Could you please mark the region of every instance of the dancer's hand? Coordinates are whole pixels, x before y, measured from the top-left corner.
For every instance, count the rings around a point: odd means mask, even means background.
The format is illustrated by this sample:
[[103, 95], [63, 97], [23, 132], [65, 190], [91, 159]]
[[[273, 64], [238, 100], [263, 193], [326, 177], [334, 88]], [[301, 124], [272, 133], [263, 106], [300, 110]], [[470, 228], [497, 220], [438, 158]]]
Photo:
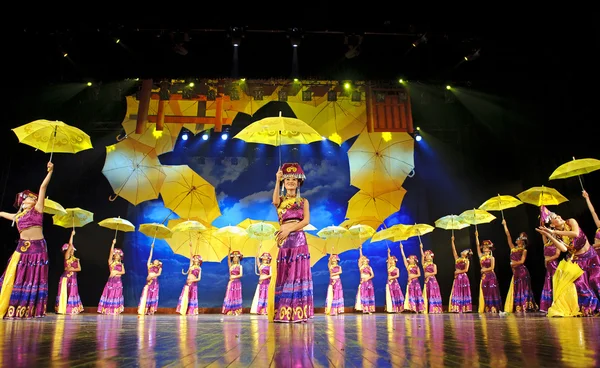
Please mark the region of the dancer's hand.
[[54, 165], [52, 162], [48, 162], [47, 165], [47, 171], [49, 172], [53, 171]]
[[582, 196], [586, 199], [589, 199], [589, 193], [588, 195], [587, 191], [583, 190], [582, 192]]
[[279, 231], [277, 235], [277, 239], [278, 243], [280, 243], [284, 241], [288, 236], [290, 232], [290, 231], [286, 229], [283, 229]]
[[278, 182], [281, 182], [283, 178], [283, 173], [281, 169], [279, 169], [276, 174], [276, 178]]
[[76, 232], [74, 229], [72, 232], [73, 237], [75, 235], [76, 233]]
[[113, 239], [112, 242], [113, 247], [116, 243], [116, 239]]

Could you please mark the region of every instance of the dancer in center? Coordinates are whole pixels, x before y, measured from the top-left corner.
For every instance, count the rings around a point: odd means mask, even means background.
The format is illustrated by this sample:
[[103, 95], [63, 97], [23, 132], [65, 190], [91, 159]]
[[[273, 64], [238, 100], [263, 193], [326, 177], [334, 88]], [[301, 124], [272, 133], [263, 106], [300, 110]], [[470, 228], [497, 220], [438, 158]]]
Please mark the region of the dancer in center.
[[113, 239], [109, 255], [108, 264], [110, 273], [109, 278], [105, 286], [99, 302], [97, 312], [102, 314], [115, 315], [123, 312], [124, 308], [123, 286], [121, 276], [125, 274], [125, 269], [122, 261], [124, 254], [122, 250], [115, 247], [116, 239]]
[[242, 314], [243, 307], [242, 296], [242, 286], [241, 279], [243, 275], [243, 269], [241, 265], [241, 261], [243, 258], [242, 252], [236, 251], [231, 252], [231, 248], [229, 248], [228, 263], [229, 280], [227, 287], [222, 309], [222, 314], [238, 316]]
[[162, 273], [162, 262], [158, 260], [152, 261], [154, 243], [151, 244], [151, 249], [147, 263], [148, 275], [146, 281], [146, 285], [144, 286], [138, 307], [138, 315], [152, 315], [158, 310], [159, 292], [159, 285], [158, 278]]
[[480, 244], [478, 231], [475, 231], [475, 236], [478, 254], [480, 260], [481, 272], [480, 293], [478, 307], [478, 313], [497, 313], [501, 311], [502, 305], [498, 282], [494, 271], [495, 267], [495, 258], [492, 254], [493, 244], [490, 240], [485, 240]]
[[452, 248], [455, 261], [454, 281], [451, 292], [449, 306], [449, 312], [460, 313], [472, 312], [472, 301], [470, 287], [470, 282], [467, 273], [469, 270], [470, 260], [472, 256], [472, 252], [471, 249], [462, 250], [459, 256], [456, 250], [454, 235], [451, 239]]
[[182, 274], [187, 275], [186, 283], [183, 288], [175, 311], [181, 315], [198, 315], [198, 292], [197, 285], [201, 278], [201, 272], [202, 258], [199, 254], [194, 255], [191, 242], [190, 243], [190, 262], [187, 273], [182, 270]]
[[417, 264], [418, 260], [416, 256], [412, 255], [407, 258], [404, 252], [402, 243], [400, 243], [400, 249], [408, 275], [406, 294], [404, 305], [404, 309], [410, 311], [417, 313], [423, 313], [425, 310], [422, 290], [420, 285], [419, 278], [421, 274], [420, 270]]
[[264, 252], [260, 257], [256, 257], [255, 263], [258, 264], [260, 258], [260, 265], [258, 269], [259, 280], [252, 303], [250, 313], [255, 314], [264, 315], [268, 314], [267, 308], [268, 302], [268, 290], [271, 280], [271, 268], [270, 264], [272, 259], [271, 253]]
[[442, 300], [439, 285], [436, 278], [437, 272], [437, 266], [433, 261], [434, 257], [434, 253], [430, 250], [423, 251], [423, 245], [421, 242], [420, 245], [424, 274], [425, 278], [423, 294], [425, 313], [443, 313]]
[[511, 260], [510, 264], [513, 272], [511, 283], [504, 307], [504, 311], [510, 313], [514, 312], [521, 313], [538, 310], [538, 306], [534, 299], [534, 295], [532, 291], [530, 275], [525, 263], [527, 254], [526, 248], [528, 241], [526, 233], [521, 232], [518, 238], [513, 242], [505, 220], [502, 221], [508, 244], [511, 250], [510, 258]]
[[[276, 234], [276, 239], [279, 249], [277, 257], [277, 267], [273, 269], [272, 276], [276, 281], [270, 285], [268, 306], [269, 314], [269, 319], [275, 322], [305, 322], [314, 315], [313, 292], [313, 286], [310, 261], [310, 255], [306, 238], [303, 228], [309, 224], [310, 220], [309, 200], [301, 197], [299, 191], [306, 178], [301, 166], [297, 163], [285, 163], [277, 173], [273, 197], [273, 204], [277, 210], [280, 226]], [[285, 194], [280, 196], [280, 184], [283, 183]]]
[[391, 313], [399, 313], [404, 311], [404, 296], [398, 281], [398, 277], [400, 276], [400, 271], [396, 265], [397, 261], [396, 257], [391, 255], [390, 247], [388, 247], [387, 269], [388, 275], [388, 281], [386, 285], [386, 312]]
[[338, 263], [340, 259], [337, 254], [330, 254], [328, 265], [330, 276], [330, 282], [327, 291], [325, 314], [333, 316], [344, 313], [344, 303], [343, 290], [340, 276], [342, 273], [342, 267]]
[[56, 313], [61, 314], [78, 314], [84, 311], [78, 291], [77, 273], [81, 271], [81, 266], [78, 259], [74, 255], [75, 248], [74, 247], [73, 239], [76, 233], [73, 229], [69, 242], [69, 243], [63, 245], [62, 249], [64, 253], [64, 272], [60, 278], [58, 291], [56, 299], [55, 308]]

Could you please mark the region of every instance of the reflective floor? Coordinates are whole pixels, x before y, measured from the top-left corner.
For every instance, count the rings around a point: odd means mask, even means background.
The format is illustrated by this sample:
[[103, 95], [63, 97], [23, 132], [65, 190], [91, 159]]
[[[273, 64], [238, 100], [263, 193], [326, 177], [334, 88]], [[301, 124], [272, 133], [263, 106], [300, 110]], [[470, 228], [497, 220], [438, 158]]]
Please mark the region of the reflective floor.
[[175, 315], [158, 315], [139, 318], [135, 315], [105, 316], [86, 314], [75, 316], [58, 316], [52, 314], [41, 320], [0, 321], [0, 367], [67, 367], [86, 366], [109, 367], [395, 367], [403, 366], [462, 367], [488, 366], [493, 367], [527, 367], [546, 366], [591, 367], [600, 365], [600, 318], [578, 318], [550, 319], [540, 315], [518, 316], [486, 316], [475, 314], [414, 315], [410, 314], [391, 315], [381, 314], [367, 315], [351, 314], [335, 317], [317, 316], [310, 323], [293, 325], [267, 323], [266, 317], [251, 316], [225, 317], [218, 315], [202, 315], [188, 318]]

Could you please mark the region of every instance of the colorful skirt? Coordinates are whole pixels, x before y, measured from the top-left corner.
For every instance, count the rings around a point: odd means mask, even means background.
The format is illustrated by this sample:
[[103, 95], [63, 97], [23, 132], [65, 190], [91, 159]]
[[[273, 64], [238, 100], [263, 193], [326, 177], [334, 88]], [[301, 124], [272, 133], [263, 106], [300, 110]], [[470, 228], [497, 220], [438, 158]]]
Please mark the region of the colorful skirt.
[[501, 311], [502, 305], [501, 297], [497, 280], [495, 273], [492, 271], [483, 273], [481, 277], [479, 298], [478, 313], [497, 313]]
[[19, 239], [16, 250], [10, 258], [6, 270], [0, 278], [0, 318], [21, 318], [44, 317], [46, 313], [48, 294], [48, 257], [46, 241], [42, 239], [36, 240], [27, 240]]
[[595, 306], [595, 302], [593, 297], [588, 297], [582, 300], [581, 287], [584, 286], [586, 291], [593, 295], [587, 283], [584, 272], [580, 266], [569, 260], [561, 260], [554, 274], [552, 282], [553, 298], [553, 303], [548, 309], [547, 317], [572, 317], [584, 315], [589, 317]]
[[228, 282], [227, 288], [222, 309], [222, 314], [231, 315], [238, 315], [242, 314], [242, 285], [240, 279], [233, 279]]
[[578, 296], [578, 302], [582, 316], [592, 316], [600, 307], [600, 303], [596, 294], [590, 283], [589, 273], [591, 261], [595, 258], [596, 252], [591, 246], [589, 250], [582, 254], [574, 256], [573, 257], [572, 263], [578, 265], [584, 273], [579, 277], [574, 282]]
[[313, 290], [312, 274], [310, 264], [310, 255], [305, 235], [303, 231], [291, 232], [280, 248], [278, 253], [274, 302], [274, 322], [301, 322], [306, 321], [314, 316]]
[[558, 264], [558, 260], [552, 260], [546, 264], [546, 271], [543, 289], [541, 294], [540, 307], [540, 311], [547, 313], [553, 302], [553, 292], [552, 294], [553, 286], [553, 277], [556, 271]]
[[425, 313], [443, 313], [442, 299], [440, 290], [439, 285], [435, 276], [429, 276], [425, 281], [424, 285], [423, 296], [425, 307]]
[[343, 290], [342, 286], [341, 279], [330, 279], [330, 283], [328, 287], [327, 292], [325, 312], [326, 315], [332, 315], [332, 316], [344, 313], [344, 303]]
[[[590, 249], [586, 252], [582, 254], [574, 256], [574, 262], [578, 264], [583, 270], [587, 275], [589, 285], [592, 290], [599, 299], [600, 297], [600, 257], [597, 252], [594, 248], [590, 246]], [[597, 311], [600, 311], [600, 301], [597, 305]]]
[[270, 283], [270, 279], [260, 280], [256, 289], [251, 307], [250, 313], [254, 314], [265, 315], [267, 314], [268, 296], [268, 290]]
[[187, 284], [183, 287], [178, 303], [176, 310], [176, 313], [179, 313], [181, 315], [198, 315], [198, 295], [197, 282], [192, 282], [191, 284]]
[[64, 272], [60, 279], [58, 291], [56, 299], [55, 308], [56, 313], [61, 314], [78, 314], [84, 311], [78, 291], [77, 274], [76, 272]]
[[504, 312], [515, 312], [519, 313], [529, 311], [534, 311], [538, 310], [538, 306], [535, 301], [531, 286], [530, 277], [528, 270], [524, 265], [520, 265], [513, 268], [513, 275], [511, 283], [504, 308]]
[[152, 315], [156, 312], [158, 308], [159, 292], [159, 284], [157, 278], [153, 278], [144, 286], [140, 300], [138, 306], [138, 315]]
[[371, 279], [367, 281], [363, 282], [359, 285], [356, 300], [355, 309], [364, 313], [371, 313], [375, 312], [375, 302], [374, 289], [373, 284]]
[[391, 313], [399, 313], [404, 311], [404, 297], [397, 279], [395, 279], [386, 284], [386, 312]]
[[462, 273], [457, 275], [454, 279], [453, 285], [450, 297], [449, 312], [457, 313], [461, 313], [472, 312], [472, 302], [470, 286], [470, 282], [468, 276], [464, 273]]
[[412, 311], [417, 313], [425, 311], [425, 307], [424, 303], [422, 290], [418, 278], [414, 278], [407, 284], [406, 297], [404, 303], [404, 309]]
[[99, 302], [97, 312], [103, 314], [115, 315], [123, 312], [124, 308], [123, 287], [122, 283], [121, 276], [114, 276], [109, 278], [105, 286]]

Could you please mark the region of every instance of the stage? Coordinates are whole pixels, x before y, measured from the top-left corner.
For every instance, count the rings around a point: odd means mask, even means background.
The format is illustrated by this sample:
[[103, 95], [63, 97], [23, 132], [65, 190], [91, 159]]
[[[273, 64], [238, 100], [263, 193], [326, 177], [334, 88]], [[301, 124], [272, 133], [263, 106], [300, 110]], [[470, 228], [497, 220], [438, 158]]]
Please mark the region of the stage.
[[568, 366], [586, 367], [597, 366], [600, 359], [598, 335], [600, 318], [579, 318], [549, 319], [539, 313], [524, 316], [508, 315], [451, 314], [431, 315], [399, 314], [395, 315], [379, 314], [367, 315], [353, 314], [331, 317], [319, 314], [310, 323], [290, 325], [269, 323], [265, 317], [246, 314], [238, 317], [206, 314], [192, 317], [173, 315], [144, 316], [140, 318], [136, 315], [106, 316], [87, 313], [73, 316], [60, 316], [53, 314], [38, 320], [4, 320], [0, 322], [1, 340], [0, 367], [69, 367], [82, 366], [129, 367], [316, 367], [479, 366], [505, 367]]

